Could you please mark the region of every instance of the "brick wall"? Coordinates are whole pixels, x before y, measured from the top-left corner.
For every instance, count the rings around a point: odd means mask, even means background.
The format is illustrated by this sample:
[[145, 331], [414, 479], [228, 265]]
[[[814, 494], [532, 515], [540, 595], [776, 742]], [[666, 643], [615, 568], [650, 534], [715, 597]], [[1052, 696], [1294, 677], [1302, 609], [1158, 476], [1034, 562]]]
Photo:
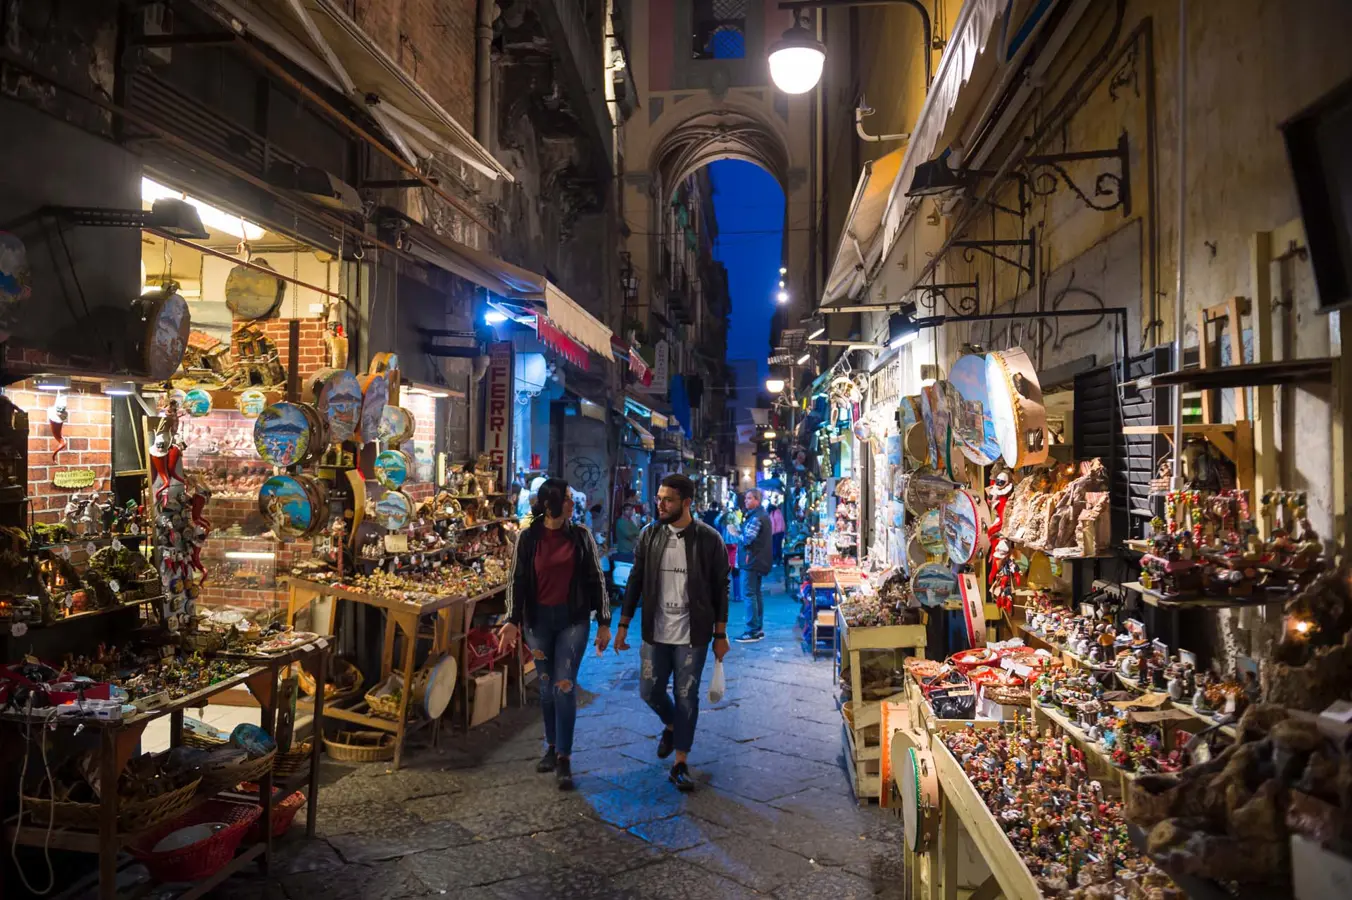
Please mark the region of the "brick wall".
[[342, 0], [346, 10], [367, 34], [452, 116], [463, 126], [473, 131], [474, 112], [476, 0]]
[[95, 489], [106, 491], [110, 488], [112, 436], [111, 417], [111, 399], [93, 385], [76, 385], [66, 395], [69, 417], [62, 430], [69, 447], [53, 458], [56, 443], [48, 418], [49, 411], [56, 401], [57, 393], [33, 390], [31, 382], [25, 381], [4, 389], [5, 396], [28, 413], [30, 426], [29, 441], [28, 491], [31, 510], [37, 522], [58, 522], [72, 491], [55, 488], [51, 482], [53, 473], [64, 468], [92, 468], [96, 474]]
[[[208, 606], [230, 605], [253, 608], [282, 607], [286, 602], [286, 590], [276, 581], [297, 562], [311, 556], [314, 547], [310, 540], [277, 541], [269, 537], [241, 537], [223, 536], [216, 532], [208, 541], [201, 560], [208, 571], [208, 579], [199, 601]], [[270, 552], [275, 554], [275, 559], [231, 559], [225, 555], [232, 552]]]

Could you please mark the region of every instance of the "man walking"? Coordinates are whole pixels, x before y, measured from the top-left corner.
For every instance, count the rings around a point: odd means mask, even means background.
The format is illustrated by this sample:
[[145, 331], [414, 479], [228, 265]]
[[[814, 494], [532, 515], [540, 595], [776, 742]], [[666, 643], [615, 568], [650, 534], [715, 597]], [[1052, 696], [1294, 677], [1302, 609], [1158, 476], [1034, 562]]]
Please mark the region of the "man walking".
[[763, 639], [763, 612], [762, 579], [772, 569], [772, 528], [768, 515], [763, 507], [761, 490], [752, 488], [744, 494], [745, 520], [741, 530], [739, 564], [742, 574], [742, 595], [746, 605], [747, 619], [745, 633], [737, 639], [739, 643], [752, 643]]
[[[670, 768], [669, 779], [681, 792], [694, 790], [687, 763], [698, 719], [700, 683], [710, 644], [718, 661], [724, 658], [729, 648], [726, 632], [728, 605], [728, 561], [723, 541], [714, 529], [691, 517], [694, 484], [686, 475], [672, 474], [663, 479], [657, 494], [658, 520], [644, 529], [639, 538], [615, 639], [616, 652], [627, 650], [627, 630], [638, 606], [643, 602], [640, 694], [665, 725], [656, 753], [663, 760], [675, 752], [677, 762]], [[674, 703], [667, 690], [667, 681], [674, 681]]]

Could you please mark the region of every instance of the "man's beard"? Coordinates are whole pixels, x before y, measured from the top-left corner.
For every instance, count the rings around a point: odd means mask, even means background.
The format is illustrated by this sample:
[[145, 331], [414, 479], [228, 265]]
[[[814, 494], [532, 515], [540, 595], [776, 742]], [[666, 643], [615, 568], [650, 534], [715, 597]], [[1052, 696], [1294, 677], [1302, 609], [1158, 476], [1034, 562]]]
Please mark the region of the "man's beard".
[[659, 513], [659, 521], [661, 524], [672, 525], [682, 517], [683, 513], [682, 507], [677, 507], [677, 510], [673, 513], [664, 515]]

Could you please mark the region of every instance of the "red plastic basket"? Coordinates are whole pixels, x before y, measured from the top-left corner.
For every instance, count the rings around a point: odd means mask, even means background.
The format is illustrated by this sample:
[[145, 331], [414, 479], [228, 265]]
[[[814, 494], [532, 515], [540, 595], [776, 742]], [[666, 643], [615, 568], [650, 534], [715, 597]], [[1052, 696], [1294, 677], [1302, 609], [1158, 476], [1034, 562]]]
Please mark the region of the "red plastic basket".
[[495, 663], [511, 655], [512, 649], [499, 650], [495, 633], [493, 629], [485, 628], [475, 628], [468, 633], [466, 641], [468, 670], [472, 672], [484, 667]]
[[[273, 789], [272, 826], [272, 838], [281, 837], [288, 829], [299, 812], [306, 805], [306, 795], [301, 791], [296, 791], [282, 798], [280, 789]], [[245, 839], [248, 843], [255, 843], [262, 840], [261, 823], [254, 823]], [[245, 793], [259, 794], [259, 786], [251, 783], [244, 785]]]
[[[175, 820], [138, 836], [127, 848], [129, 854], [146, 866], [152, 878], [161, 883], [191, 882], [206, 878], [216, 873], [232, 860], [243, 838], [262, 813], [259, 805], [235, 803], [221, 800], [211, 800], [195, 807]], [[183, 827], [212, 822], [224, 822], [228, 825], [207, 839], [177, 850], [156, 853], [152, 848], [164, 837]]]

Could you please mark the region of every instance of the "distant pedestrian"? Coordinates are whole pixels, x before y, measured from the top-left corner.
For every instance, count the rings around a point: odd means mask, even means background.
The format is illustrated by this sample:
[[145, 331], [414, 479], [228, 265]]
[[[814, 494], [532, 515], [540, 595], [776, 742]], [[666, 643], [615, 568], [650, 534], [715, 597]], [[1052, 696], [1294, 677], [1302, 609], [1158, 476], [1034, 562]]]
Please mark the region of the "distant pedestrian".
[[539, 772], [555, 772], [560, 791], [573, 789], [570, 763], [577, 709], [575, 681], [586, 648], [593, 612], [598, 625], [595, 643], [598, 653], [604, 652], [610, 641], [610, 607], [596, 545], [589, 530], [572, 524], [573, 502], [566, 480], [552, 477], [539, 486], [532, 522], [520, 535], [515, 546], [506, 593], [506, 620], [497, 633], [500, 649], [514, 647], [524, 625], [525, 641], [536, 661], [547, 748], [535, 769]]
[[743, 499], [746, 511], [739, 542], [739, 566], [742, 572], [742, 594], [746, 607], [747, 616], [745, 633], [737, 639], [739, 643], [749, 643], [764, 639], [762, 580], [772, 569], [772, 530], [768, 515], [762, 505], [761, 490], [753, 488], [746, 492]]
[[[698, 720], [700, 683], [711, 642], [716, 659], [722, 660], [730, 648], [726, 633], [728, 606], [728, 569], [724, 543], [715, 530], [692, 517], [693, 482], [686, 476], [675, 473], [664, 478], [658, 492], [659, 520], [641, 534], [629, 579], [615, 641], [616, 652], [627, 650], [628, 625], [642, 603], [640, 694], [665, 725], [656, 753], [663, 760], [675, 752], [676, 759], [668, 778], [681, 792], [694, 790], [687, 762]], [[673, 680], [674, 704], [666, 686]]]
[[635, 549], [641, 529], [636, 520], [636, 511], [633, 503], [625, 503], [615, 527], [615, 551], [620, 554], [632, 555]]
[[772, 534], [772, 561], [777, 564], [782, 560], [782, 549], [786, 528], [786, 522], [781, 507], [777, 505], [772, 505], [768, 513]]

